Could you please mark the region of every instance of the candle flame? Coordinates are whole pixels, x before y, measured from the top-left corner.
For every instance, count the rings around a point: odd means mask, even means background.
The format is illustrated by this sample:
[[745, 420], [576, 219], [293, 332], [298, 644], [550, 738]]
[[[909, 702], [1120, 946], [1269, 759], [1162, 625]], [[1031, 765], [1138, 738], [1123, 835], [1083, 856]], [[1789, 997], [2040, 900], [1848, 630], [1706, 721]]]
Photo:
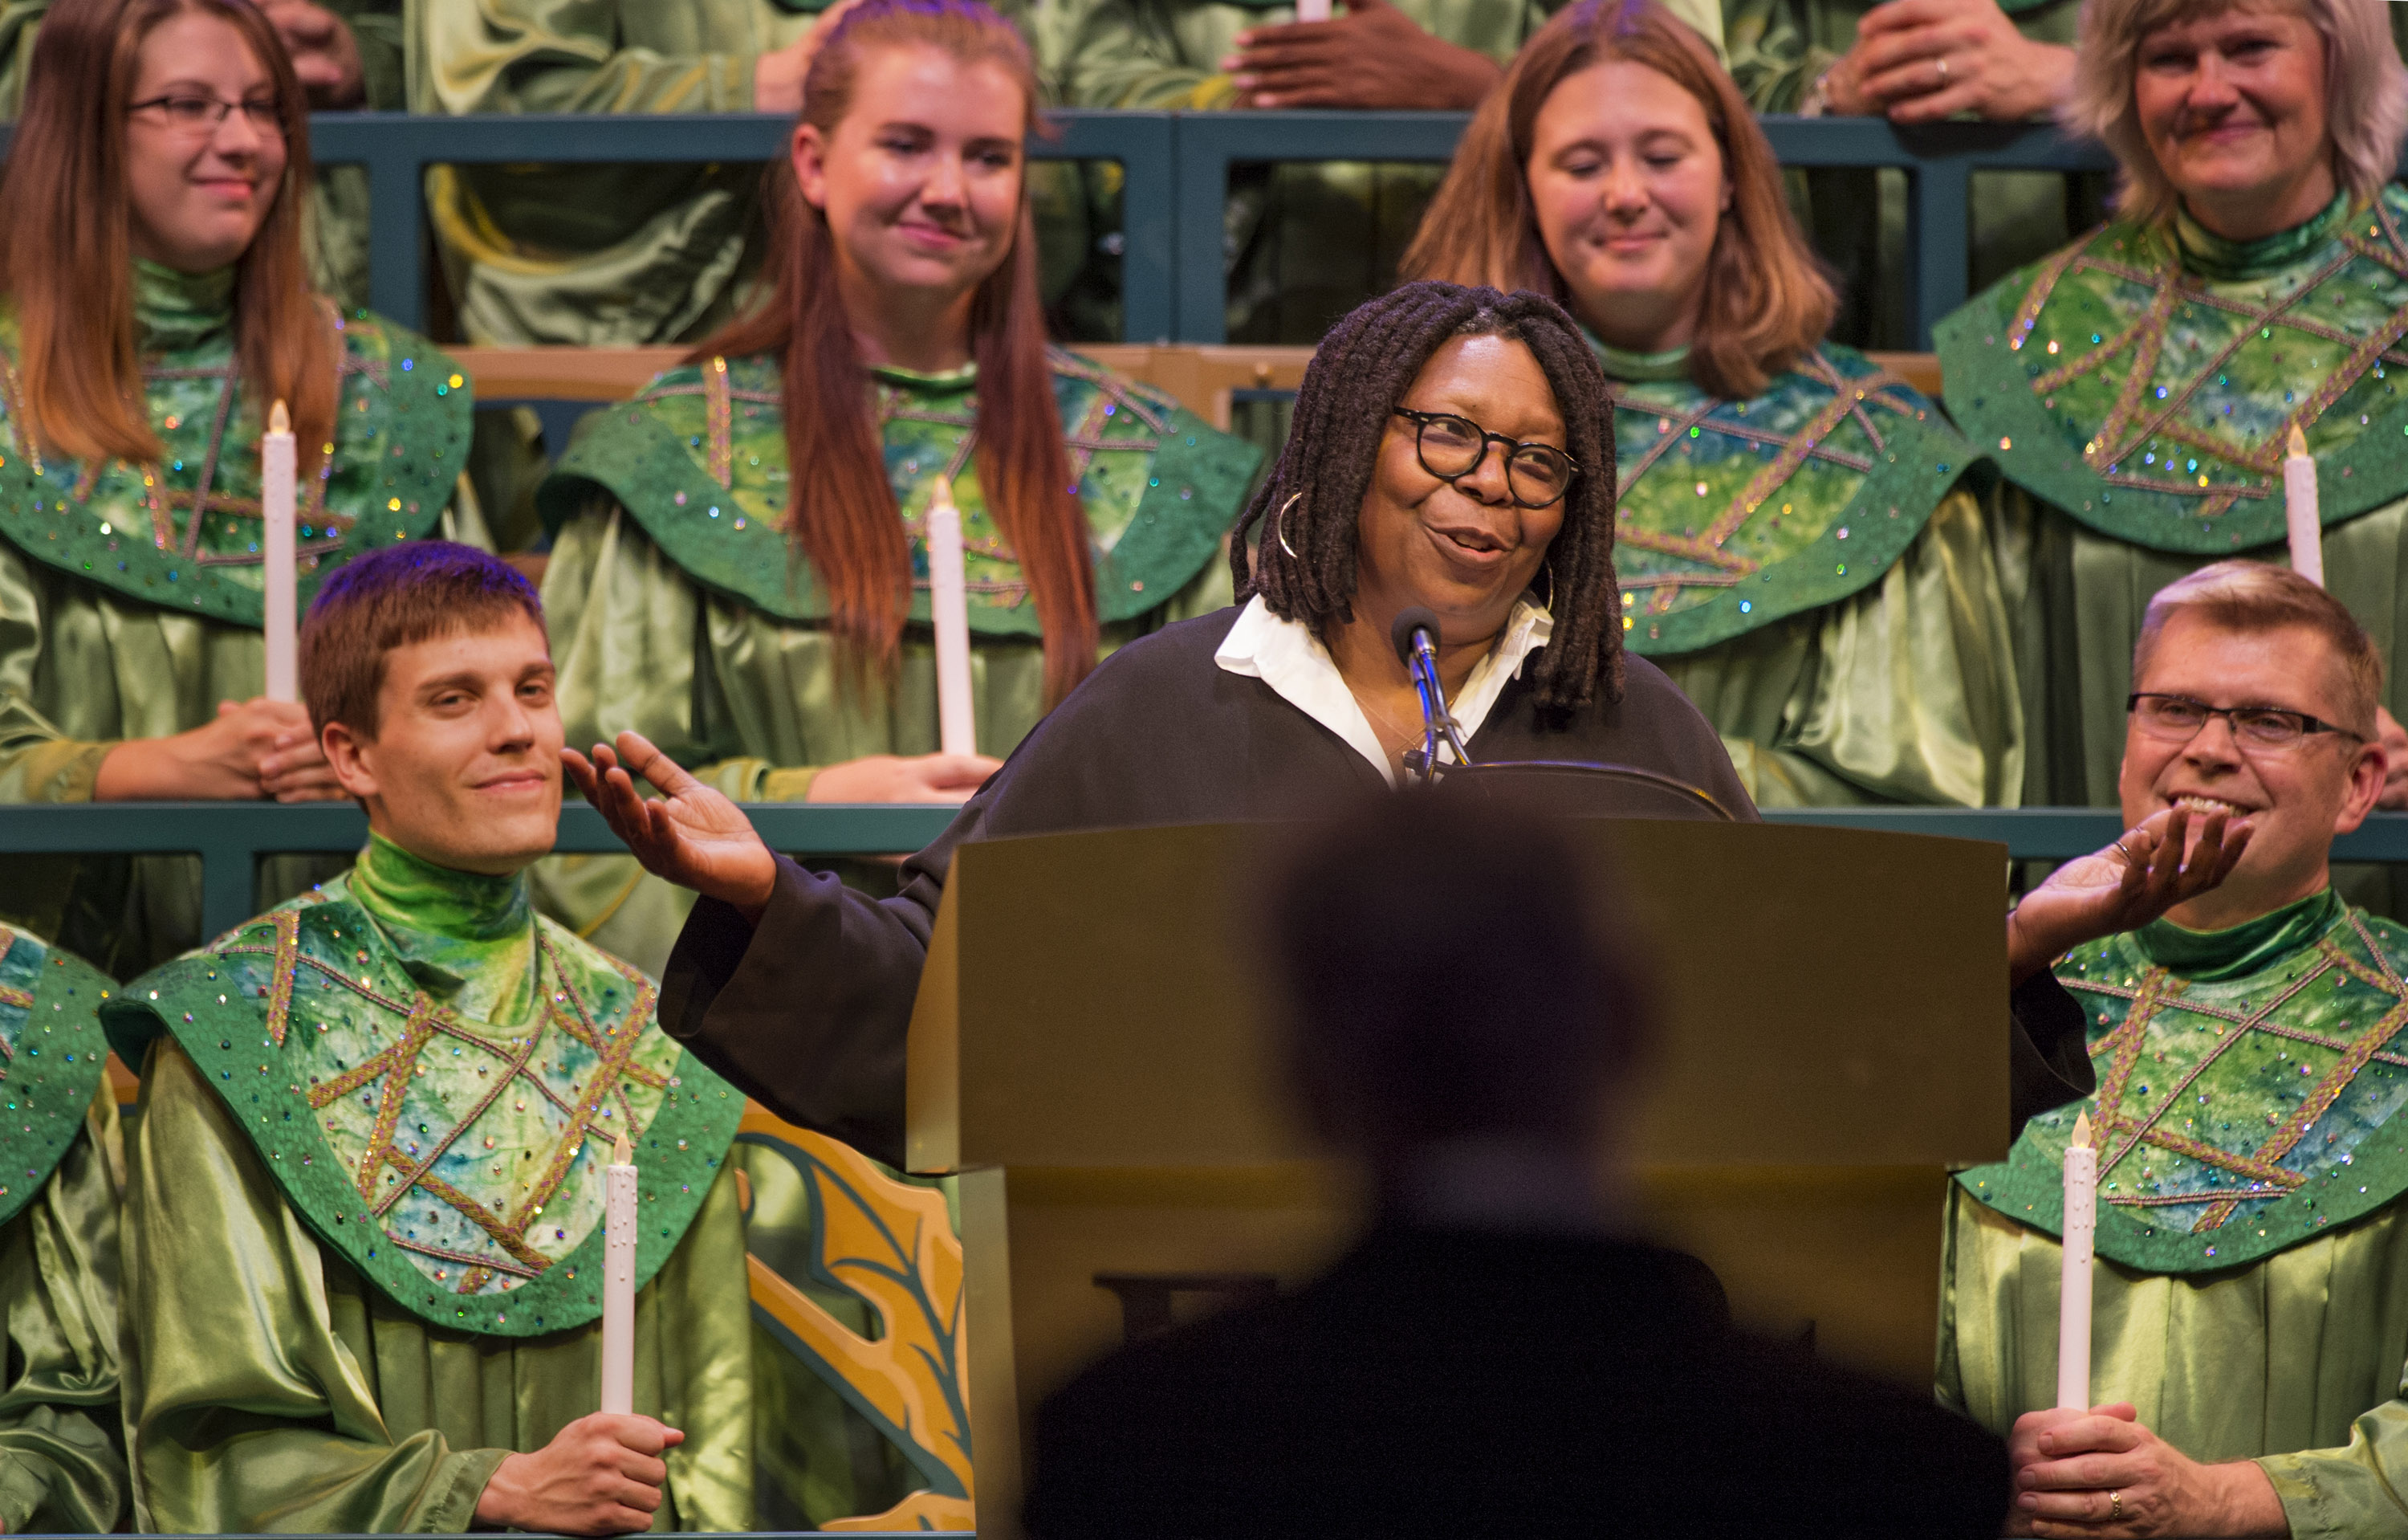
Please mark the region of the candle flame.
[[2289, 427], [2286, 447], [2286, 453], [2288, 457], [2307, 458], [2307, 449], [2303, 434], [2300, 426], [2295, 424]]
[[949, 477], [939, 476], [935, 480], [931, 499], [931, 507], [955, 508]]
[[2086, 1111], [2078, 1115], [2071, 1140], [2071, 1147], [2086, 1149], [2092, 1146], [2092, 1130]]
[[291, 420], [285, 402], [278, 398], [271, 408], [268, 424], [268, 431], [273, 434], [289, 435], [292, 431]]
[[622, 1131], [615, 1136], [613, 1164], [627, 1165], [632, 1164], [632, 1152], [629, 1141], [625, 1133]]

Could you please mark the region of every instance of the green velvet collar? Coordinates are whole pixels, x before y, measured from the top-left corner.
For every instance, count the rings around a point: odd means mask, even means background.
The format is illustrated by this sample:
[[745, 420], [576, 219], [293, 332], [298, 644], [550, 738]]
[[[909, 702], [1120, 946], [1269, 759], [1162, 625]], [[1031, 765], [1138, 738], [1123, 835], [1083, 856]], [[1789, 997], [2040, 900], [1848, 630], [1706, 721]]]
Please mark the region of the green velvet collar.
[[526, 873], [497, 877], [462, 871], [430, 863], [373, 832], [368, 845], [351, 874], [349, 890], [416, 981], [468, 1016], [514, 1027], [535, 1016], [538, 965], [537, 930]]
[[167, 352], [196, 347], [229, 330], [233, 321], [233, 297], [236, 268], [231, 265], [203, 274], [186, 274], [146, 259], [136, 257], [132, 263], [136, 316], [146, 352]]
[[31, 936], [0, 925], [0, 1225], [9, 1221], [36, 1196], [84, 1125], [86, 1113], [101, 1085], [108, 1050], [97, 1013], [113, 989], [110, 981], [91, 967]]
[[1686, 345], [1653, 353], [1638, 353], [1616, 348], [1603, 342], [1589, 332], [1588, 338], [1604, 371], [1610, 378], [1629, 381], [1683, 381], [1688, 377], [1688, 362], [1692, 349]]
[[2196, 982], [2219, 982], [2258, 971], [2328, 931], [2344, 912], [2344, 904], [2330, 887], [2233, 928], [2205, 932], [2188, 929], [2163, 918], [2132, 933], [2135, 950], [2153, 964]]
[[170, 1032], [254, 1143], [263, 1165], [312, 1231], [403, 1309], [434, 1328], [513, 1338], [582, 1326], [600, 1315], [602, 1170], [617, 1134], [629, 1135], [639, 1171], [638, 1285], [657, 1272], [699, 1210], [743, 1114], [743, 1099], [658, 1029], [652, 983], [563, 928], [528, 913], [523, 878], [483, 878], [438, 867], [375, 840], [358, 869], [138, 979], [103, 1009], [102, 1024], [122, 1058], [139, 1064], [151, 1039]]
[[2004, 279], [1935, 328], [1951, 416], [2009, 479], [2089, 529], [2121, 542], [2185, 557], [2225, 557], [2278, 546], [2286, 537], [2283, 465], [2292, 429], [2302, 431], [2315, 464], [2320, 518], [2329, 528], [2408, 496], [2408, 409], [2396, 359], [2408, 333], [2408, 189], [2394, 182], [2359, 209], [2342, 201], [2290, 232], [2245, 246], [2218, 241], [2188, 222], [2112, 224]]
[[1839, 601], [1879, 581], [1924, 527], [1935, 508], [1980, 456], [1950, 431], [1928, 398], [1853, 350], [1827, 343], [1744, 402], [1713, 397], [1685, 375], [1686, 349], [1640, 356], [1595, 345], [1605, 373], [1613, 410], [1617, 477], [1616, 563], [1627, 647], [1644, 656], [1669, 656], [1715, 645], [1784, 619]]
[[[778, 359], [765, 355], [683, 367], [662, 375], [632, 402], [589, 414], [537, 500], [551, 529], [604, 499], [616, 500], [686, 576], [785, 622], [824, 622], [827, 597], [785, 530], [789, 501], [796, 493], [782, 425], [782, 377]], [[1219, 554], [1251, 485], [1260, 451], [1209, 426], [1167, 397], [1057, 349], [1050, 356], [1057, 408], [1094, 553], [1098, 620], [1114, 625], [1156, 611]], [[922, 523], [939, 478], [949, 478], [963, 522], [969, 627], [981, 635], [1037, 637], [1042, 629], [1016, 554], [989, 509], [977, 468], [975, 367], [932, 375], [882, 367], [871, 371], [883, 457], [916, 571], [910, 617], [924, 625], [930, 612]]]
[[2267, 277], [2293, 266], [2335, 236], [2353, 213], [2349, 194], [2343, 192], [2317, 215], [2297, 226], [2254, 241], [2237, 242], [2216, 236], [2197, 223], [2186, 210], [2176, 213], [2173, 229], [2184, 269], [2218, 280], [2243, 280]]
[[2062, 1159], [2076, 1117], [2087, 1114], [2100, 1150], [2098, 1254], [2125, 1267], [2186, 1275], [2244, 1266], [2376, 1211], [2408, 1190], [2408, 929], [2351, 909], [2329, 889], [2234, 928], [2204, 933], [2161, 924], [2081, 947], [2056, 964], [2057, 977], [2082, 1007], [2099, 1085], [2094, 1096], [2030, 1119], [2005, 1162], [1963, 1173], [1957, 1179], [1977, 1201], [2045, 1234], [2062, 1232]]

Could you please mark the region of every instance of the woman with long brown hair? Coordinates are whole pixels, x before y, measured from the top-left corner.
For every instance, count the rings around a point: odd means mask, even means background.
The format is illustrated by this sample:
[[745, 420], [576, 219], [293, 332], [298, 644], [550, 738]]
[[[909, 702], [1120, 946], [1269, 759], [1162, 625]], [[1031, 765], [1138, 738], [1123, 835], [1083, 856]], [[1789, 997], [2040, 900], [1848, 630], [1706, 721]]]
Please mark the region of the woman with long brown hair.
[[1788, 211], [1775, 159], [1736, 88], [1693, 35], [1652, 0], [1581, 0], [1533, 37], [1478, 114], [1403, 266], [1414, 275], [1535, 289], [1557, 296], [1585, 326], [1607, 376], [1621, 468], [1617, 542], [1624, 644], [1662, 666], [1720, 729], [1752, 794], [1766, 806], [1887, 801], [2011, 805], [2022, 786], [2023, 735], [2001, 585], [1976, 500], [1962, 485], [1972, 454], [1919, 392], [1859, 354], [1826, 340], [1833, 293]]
[[[1022, 144], [1038, 127], [1038, 83], [1025, 43], [981, 0], [863, 0], [835, 23], [812, 60], [789, 158], [770, 168], [770, 295], [626, 407], [594, 413], [538, 499], [556, 540], [544, 587], [570, 741], [587, 744], [634, 728], [738, 800], [962, 801], [1111, 646], [1228, 599], [1218, 557], [1258, 457], [1164, 398], [1045, 344]], [[950, 478], [966, 545], [980, 755], [940, 756], [922, 523], [940, 478]], [[690, 901], [623, 858], [560, 859], [540, 879], [547, 903], [619, 955], [657, 970]]]
[[[272, 28], [251, 0], [61, 0], [44, 19], [0, 197], [0, 800], [326, 799], [338, 796], [298, 704], [265, 700], [259, 442], [272, 401], [287, 402], [300, 448], [300, 598], [354, 553], [434, 532], [451, 502], [470, 412], [465, 382], [439, 352], [364, 312], [346, 317], [308, 286], [300, 236], [309, 172], [307, 101]], [[183, 871], [145, 862], [7, 862], [0, 908], [127, 972], [198, 941], [197, 889]]]

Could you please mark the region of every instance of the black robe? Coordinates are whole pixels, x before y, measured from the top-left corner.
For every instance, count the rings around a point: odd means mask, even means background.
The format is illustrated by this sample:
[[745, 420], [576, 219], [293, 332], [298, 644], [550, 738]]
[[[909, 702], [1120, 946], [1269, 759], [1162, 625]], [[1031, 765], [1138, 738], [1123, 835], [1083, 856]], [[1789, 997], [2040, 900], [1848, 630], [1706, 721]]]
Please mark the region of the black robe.
[[[712, 1068], [784, 1119], [828, 1133], [892, 1164], [902, 1159], [906, 1030], [953, 848], [972, 841], [1081, 830], [1279, 819], [1348, 787], [1379, 788], [1383, 777], [1357, 750], [1255, 678], [1225, 671], [1212, 659], [1240, 612], [1234, 608], [1169, 626], [1118, 650], [1037, 727], [938, 840], [905, 863], [901, 893], [879, 901], [781, 857], [772, 900], [754, 928], [729, 905], [703, 898], [690, 915], [666, 970], [659, 1019]], [[1537, 669], [1534, 654], [1465, 746], [1474, 762], [1558, 760], [1618, 764], [1656, 772], [1707, 791], [1739, 818], [1756, 816], [1715, 729], [1654, 664], [1627, 655], [1626, 693], [1618, 702], [1598, 698], [1557, 725], [1542, 722], [1526, 678]]]
[[1757, 1540], [1807, 1535], [1862, 1540], [1985, 1540], [1999, 1533], [2010, 1502], [2009, 1461], [2000, 1440], [1916, 1394], [1733, 1331], [1718, 1280], [1693, 1257], [1605, 1237], [1415, 1228], [1384, 1224], [1324, 1276], [1278, 1300], [1240, 1308], [1117, 1350], [1047, 1400], [1038, 1414], [1024, 1529], [1035, 1540], [1163, 1540], [1634, 1536]]

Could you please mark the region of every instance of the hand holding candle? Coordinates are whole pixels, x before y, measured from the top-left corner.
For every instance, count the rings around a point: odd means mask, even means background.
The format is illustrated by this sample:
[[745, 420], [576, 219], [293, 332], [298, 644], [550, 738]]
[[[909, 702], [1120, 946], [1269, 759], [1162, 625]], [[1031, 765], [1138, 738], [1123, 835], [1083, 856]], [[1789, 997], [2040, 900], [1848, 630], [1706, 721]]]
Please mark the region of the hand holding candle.
[[632, 1413], [635, 1280], [637, 1250], [638, 1177], [624, 1133], [617, 1137], [611, 1163], [605, 1168], [606, 1197], [600, 1411], [607, 1414]]
[[265, 697], [276, 701], [297, 702], [296, 589], [296, 445], [285, 402], [275, 401], [261, 445], [264, 600], [263, 625], [265, 649]]
[[938, 478], [924, 525], [930, 580], [931, 610], [936, 649], [941, 752], [952, 756], [976, 754], [975, 707], [972, 690], [967, 610], [967, 587], [961, 514], [953, 500], [949, 479]]
[[2308, 455], [2303, 433], [2295, 424], [2289, 430], [2284, 474], [2287, 539], [2292, 569], [2321, 586], [2324, 581], [2321, 554], [2321, 526], [2315, 463]]
[[2090, 1366], [2094, 1245], [2097, 1213], [2097, 1157], [2086, 1112], [2079, 1115], [2063, 1162], [2063, 1215], [2057, 1408], [2086, 1411], [2091, 1406]]

